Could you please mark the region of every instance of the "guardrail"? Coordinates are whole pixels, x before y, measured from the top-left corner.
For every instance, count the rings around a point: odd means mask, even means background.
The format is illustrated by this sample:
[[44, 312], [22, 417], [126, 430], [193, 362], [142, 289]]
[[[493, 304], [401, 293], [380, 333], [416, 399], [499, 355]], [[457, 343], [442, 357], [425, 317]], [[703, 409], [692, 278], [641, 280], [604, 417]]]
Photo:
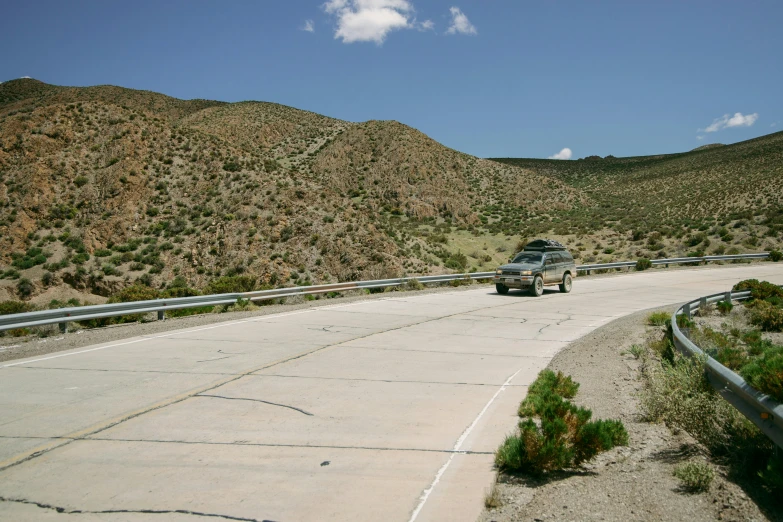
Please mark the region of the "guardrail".
[[[651, 265], [656, 266], [663, 265], [667, 267], [673, 264], [686, 264], [706, 262], [725, 261], [731, 261], [747, 259], [763, 259], [768, 258], [770, 254], [767, 251], [762, 253], [713, 256], [672, 258], [664, 259], [651, 259]], [[637, 261], [623, 261], [614, 263], [583, 265], [577, 266], [577, 271], [584, 271], [590, 274], [590, 271], [615, 268], [630, 268], [636, 266]]]
[[706, 354], [686, 336], [677, 323], [677, 315], [684, 315], [690, 318], [695, 311], [712, 303], [720, 301], [744, 300], [751, 296], [749, 291], [728, 292], [706, 296], [684, 304], [672, 316], [672, 330], [674, 344], [681, 353], [705, 357], [705, 371], [711, 385], [722, 397], [753, 423], [779, 447], [783, 449], [783, 406], [768, 396], [756, 390], [746, 383], [741, 377]]
[[[427, 284], [464, 280], [493, 278], [495, 272], [471, 273], [408, 277], [390, 279], [283, 288], [239, 293], [233, 293], [97, 305], [63, 308], [16, 314], [0, 315], [0, 331], [41, 326], [57, 323], [63, 333], [67, 331], [67, 322], [81, 321], [127, 315], [157, 313], [158, 320], [164, 320], [165, 311], [200, 307], [235, 304], [239, 300], [259, 301], [301, 295], [310, 295], [343, 291], [402, 286], [411, 281]], [[662, 265], [719, 261], [730, 261], [744, 259], [762, 259], [768, 257], [769, 253], [663, 259], [652, 260], [653, 265]], [[576, 266], [577, 271], [590, 273], [595, 270], [635, 267], [636, 261], [614, 263], [583, 265]]]

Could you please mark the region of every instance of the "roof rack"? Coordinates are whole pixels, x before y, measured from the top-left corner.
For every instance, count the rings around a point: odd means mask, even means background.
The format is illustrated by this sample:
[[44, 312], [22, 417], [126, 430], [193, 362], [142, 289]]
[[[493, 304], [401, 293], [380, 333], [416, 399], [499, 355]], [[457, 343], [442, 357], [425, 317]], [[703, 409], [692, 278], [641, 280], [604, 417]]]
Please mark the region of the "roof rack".
[[535, 240], [527, 244], [524, 248], [525, 251], [540, 251], [544, 252], [553, 251], [562, 251], [567, 250], [565, 246], [558, 242], [554, 240], [546, 239], [538, 239], [540, 240]]

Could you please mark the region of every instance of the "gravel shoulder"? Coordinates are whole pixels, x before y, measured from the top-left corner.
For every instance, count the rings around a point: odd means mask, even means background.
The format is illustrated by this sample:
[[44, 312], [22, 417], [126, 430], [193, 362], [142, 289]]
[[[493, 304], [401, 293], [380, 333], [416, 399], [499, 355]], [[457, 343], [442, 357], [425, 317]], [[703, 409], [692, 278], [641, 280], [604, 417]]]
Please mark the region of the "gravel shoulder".
[[[540, 521], [643, 521], [782, 520], [783, 516], [772, 509], [762, 511], [738, 485], [728, 480], [723, 470], [718, 469], [710, 491], [699, 494], [689, 494], [679, 490], [679, 482], [672, 474], [674, 467], [682, 461], [703, 457], [701, 449], [686, 432], [672, 433], [665, 425], [641, 422], [637, 396], [643, 385], [638, 373], [639, 361], [626, 352], [632, 345], [644, 343], [650, 336], [661, 336], [661, 329], [645, 326], [645, 320], [652, 309], [613, 321], [568, 346], [551, 361], [549, 368], [570, 375], [581, 385], [574, 402], [593, 410], [593, 418], [621, 418], [629, 434], [630, 446], [616, 448], [600, 455], [577, 472], [557, 473], [543, 480], [499, 475], [497, 488], [501, 499], [501, 507], [484, 511], [479, 522]], [[660, 309], [672, 313], [676, 306]]]

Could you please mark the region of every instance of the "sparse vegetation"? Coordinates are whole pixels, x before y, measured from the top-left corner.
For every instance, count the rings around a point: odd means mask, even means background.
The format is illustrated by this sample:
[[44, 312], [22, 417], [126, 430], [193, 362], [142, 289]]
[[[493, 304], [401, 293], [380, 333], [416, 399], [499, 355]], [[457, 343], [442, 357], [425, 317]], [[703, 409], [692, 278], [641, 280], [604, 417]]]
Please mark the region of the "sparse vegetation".
[[674, 476], [680, 480], [682, 488], [686, 491], [695, 493], [708, 491], [714, 478], [715, 474], [711, 466], [707, 463], [703, 461], [689, 461], [676, 466], [673, 472]]
[[[639, 401], [644, 417], [649, 421], [666, 423], [669, 427], [686, 431], [702, 444], [712, 457], [728, 465], [731, 473], [753, 480], [761, 476], [766, 487], [783, 491], [783, 481], [776, 482], [779, 463], [772, 442], [713, 389], [705, 375], [704, 360], [697, 357], [687, 358], [670, 350], [672, 334], [670, 328], [661, 338], [649, 341], [642, 356], [642, 374], [646, 385]], [[783, 391], [780, 378], [783, 374], [783, 349], [763, 339], [760, 332], [735, 329], [728, 335], [690, 323], [689, 330], [691, 339], [708, 354], [743, 376], [749, 384], [771, 395]], [[684, 474], [695, 480], [699, 475], [692, 470]]]
[[647, 318], [647, 324], [651, 326], [664, 326], [670, 319], [670, 314], [664, 311], [660, 311], [651, 313]]

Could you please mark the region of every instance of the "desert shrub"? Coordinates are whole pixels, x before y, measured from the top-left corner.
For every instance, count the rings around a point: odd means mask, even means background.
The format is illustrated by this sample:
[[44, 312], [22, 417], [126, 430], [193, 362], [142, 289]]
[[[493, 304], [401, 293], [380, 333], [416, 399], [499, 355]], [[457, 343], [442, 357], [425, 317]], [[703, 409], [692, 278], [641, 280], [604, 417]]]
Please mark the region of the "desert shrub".
[[753, 359], [742, 367], [739, 372], [749, 385], [761, 392], [767, 394], [772, 397], [778, 402], [783, 403], [783, 346], [770, 346], [763, 350], [761, 354]]
[[[641, 411], [644, 419], [653, 422], [663, 422], [671, 428], [684, 430], [705, 446], [712, 455], [729, 465], [731, 473], [754, 479], [767, 467], [774, 453], [774, 444], [755, 426], [726, 401], [722, 399], [709, 383], [704, 372], [704, 359], [696, 357], [686, 358], [678, 354], [670, 361], [662, 360], [659, 365], [653, 360], [647, 360], [643, 366], [643, 374], [646, 384], [640, 396]], [[764, 479], [769, 486], [771, 481]]]
[[636, 261], [636, 270], [639, 271], [643, 271], [652, 268], [652, 264], [651, 260], [646, 258], [643, 258]]
[[783, 252], [777, 250], [774, 250], [770, 251], [770, 257], [769, 257], [771, 261], [776, 262], [781, 261], [783, 258]]
[[[591, 421], [592, 411], [573, 404], [557, 392], [573, 397], [579, 385], [561, 373], [556, 374], [550, 370], [543, 370], [528, 391], [528, 395], [518, 408], [522, 419], [519, 424], [519, 431], [515, 434], [508, 436], [495, 453], [495, 464], [501, 471], [540, 474], [551, 471], [576, 467], [598, 454], [615, 446], [627, 444], [628, 434], [620, 421], [610, 420]], [[540, 425], [535, 422], [534, 417], [540, 419]]]
[[254, 291], [256, 284], [256, 278], [251, 276], [223, 276], [210, 282], [205, 289], [205, 293], [210, 294], [235, 293]]
[[769, 331], [778, 332], [783, 330], [783, 309], [767, 301], [756, 301], [748, 306], [750, 313], [750, 320], [751, 324], [758, 326], [765, 331]]
[[148, 286], [140, 284], [133, 284], [110, 296], [108, 302], [112, 303], [129, 302], [151, 300], [157, 299], [161, 297], [160, 292], [157, 290]]
[[104, 248], [100, 249], [96, 249], [93, 254], [97, 257], [101, 258], [104, 257], [108, 257], [112, 255], [112, 251], [108, 249], [102, 249]]
[[676, 316], [677, 326], [682, 329], [690, 328], [694, 326], [694, 322], [690, 318], [683, 314], [681, 314]]
[[452, 269], [459, 270], [463, 270], [467, 267], [468, 261], [466, 256], [460, 252], [452, 254], [445, 260], [445, 266]]
[[670, 321], [670, 314], [664, 311], [660, 311], [651, 313], [647, 318], [647, 324], [651, 326], [664, 326], [669, 319]]
[[0, 302], [0, 315], [24, 313], [36, 310], [32, 304], [20, 301], [13, 301], [9, 300]]
[[406, 283], [406, 289], [409, 290], [421, 290], [425, 288], [425, 287], [418, 279], [412, 278], [413, 279], [409, 279]]
[[47, 255], [39, 248], [34, 247], [27, 250], [24, 254], [16, 253], [11, 254], [13, 260], [12, 265], [19, 269], [27, 269], [45, 263], [47, 259]]
[[22, 278], [17, 281], [16, 288], [18, 295], [23, 298], [28, 297], [32, 294], [35, 289], [34, 285], [28, 278]]
[[691, 492], [703, 492], [708, 491], [715, 475], [711, 466], [707, 462], [691, 461], [676, 466], [672, 474], [680, 480], [682, 489]]
[[734, 305], [729, 301], [719, 301], [716, 305], [718, 310], [721, 315], [728, 315], [731, 311], [732, 310]]
[[759, 282], [757, 279], [748, 279], [735, 284], [731, 291], [735, 292], [746, 291], [751, 291], [751, 298], [755, 300], [767, 300], [775, 297], [783, 299], [783, 289], [773, 284], [766, 281]]
[[77, 176], [73, 181], [76, 186], [81, 188], [82, 187], [88, 183], [88, 178], [84, 176]]
[[672, 362], [663, 360], [660, 365], [651, 364], [645, 368], [646, 385], [640, 397], [641, 410], [645, 419], [654, 422], [664, 422], [670, 427], [686, 431], [717, 455], [740, 454], [747, 444], [766, 446], [765, 438], [752, 423], [746, 419], [732, 406], [721, 398], [708, 382], [704, 369], [704, 359], [696, 357], [688, 358], [676, 354]]

